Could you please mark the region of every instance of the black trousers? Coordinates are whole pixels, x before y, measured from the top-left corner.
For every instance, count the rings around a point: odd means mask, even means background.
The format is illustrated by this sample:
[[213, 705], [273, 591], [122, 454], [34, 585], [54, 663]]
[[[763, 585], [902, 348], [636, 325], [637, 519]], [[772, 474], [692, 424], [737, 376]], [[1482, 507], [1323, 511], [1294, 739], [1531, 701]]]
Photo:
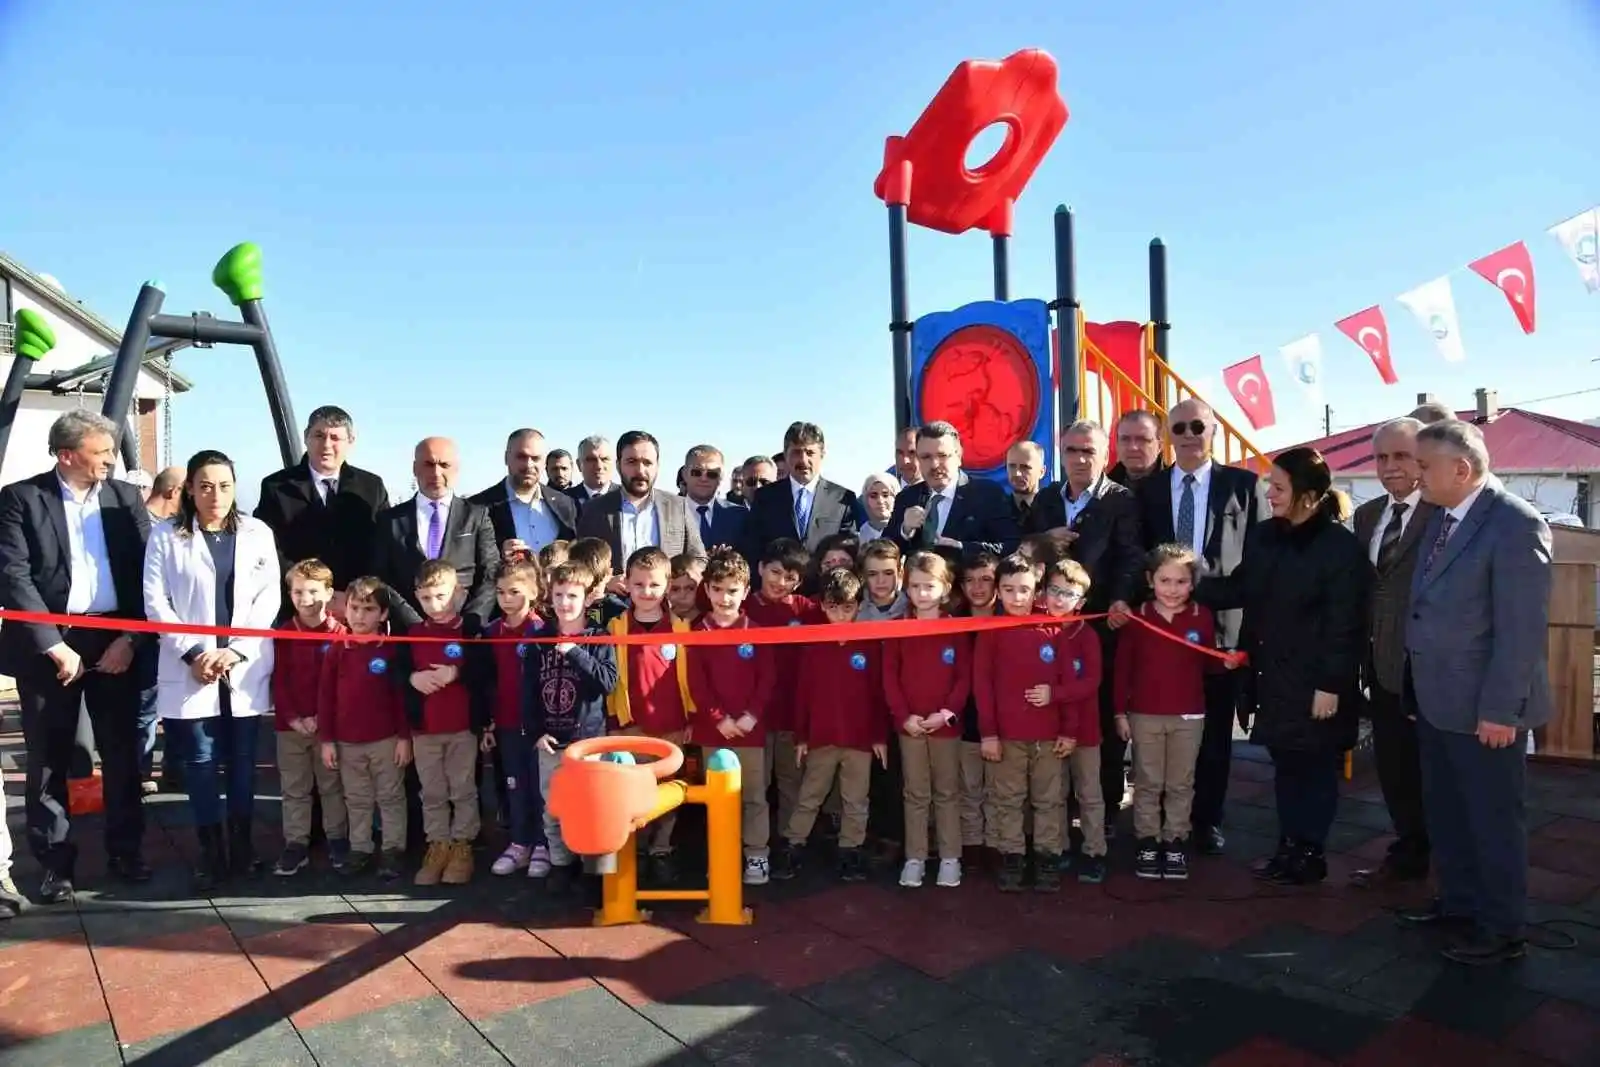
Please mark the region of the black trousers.
[[81, 655], [85, 670], [78, 681], [64, 686], [56, 677], [54, 663], [43, 654], [33, 658], [16, 679], [26, 756], [25, 815], [30, 850], [46, 870], [72, 879], [78, 850], [71, 838], [67, 780], [75, 752], [80, 707], [86, 704], [102, 766], [105, 846], [108, 856], [119, 859], [140, 854], [144, 825], [140, 784], [139, 677], [133, 669], [116, 676], [91, 669], [118, 634], [109, 630], [65, 629], [64, 641]]
[[1111, 826], [1116, 820], [1127, 785], [1127, 773], [1126, 758], [1129, 744], [1119, 738], [1116, 731], [1114, 700], [1114, 667], [1116, 651], [1116, 633], [1096, 624], [1101, 637], [1102, 649], [1103, 681], [1099, 693], [1100, 724], [1102, 737], [1100, 771], [1102, 793], [1106, 811], [1105, 817], [1107, 826]]
[[1231, 769], [1231, 749], [1240, 696], [1239, 670], [1205, 676], [1205, 721], [1201, 745], [1196, 760], [1194, 794], [1191, 821], [1196, 831], [1222, 826], [1225, 802]]
[[1336, 814], [1343, 752], [1339, 750], [1294, 750], [1270, 747], [1269, 752], [1274, 765], [1274, 785], [1281, 837], [1320, 850], [1324, 848]]
[[1417, 722], [1400, 694], [1391, 693], [1374, 683], [1369, 696], [1371, 714], [1374, 760], [1381, 790], [1397, 836], [1389, 850], [1388, 863], [1409, 873], [1427, 873], [1430, 851], [1424, 808], [1422, 774]]

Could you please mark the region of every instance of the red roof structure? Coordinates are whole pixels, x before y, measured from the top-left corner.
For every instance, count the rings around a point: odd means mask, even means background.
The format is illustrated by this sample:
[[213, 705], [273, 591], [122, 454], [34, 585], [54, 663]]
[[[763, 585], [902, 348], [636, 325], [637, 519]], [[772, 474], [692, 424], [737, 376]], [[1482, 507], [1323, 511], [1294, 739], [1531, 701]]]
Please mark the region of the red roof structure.
[[[1517, 408], [1504, 408], [1482, 417], [1476, 410], [1457, 411], [1459, 420], [1475, 422], [1482, 429], [1494, 471], [1500, 475], [1600, 473], [1600, 427]], [[1303, 443], [1302, 447], [1312, 447], [1321, 452], [1337, 477], [1376, 476], [1371, 446], [1372, 434], [1381, 423], [1374, 423]]]

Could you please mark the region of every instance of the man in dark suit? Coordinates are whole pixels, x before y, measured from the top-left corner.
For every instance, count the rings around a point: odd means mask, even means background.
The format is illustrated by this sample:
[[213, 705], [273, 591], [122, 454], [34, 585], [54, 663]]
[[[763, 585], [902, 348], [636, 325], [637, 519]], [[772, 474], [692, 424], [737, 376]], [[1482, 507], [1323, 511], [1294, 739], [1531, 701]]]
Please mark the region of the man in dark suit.
[[794, 422], [785, 433], [782, 471], [777, 481], [756, 490], [746, 528], [747, 557], [754, 567], [767, 546], [782, 537], [797, 540], [813, 553], [824, 539], [836, 533], [855, 533], [858, 528], [855, 493], [820, 476], [827, 449], [821, 428], [808, 422]]
[[1020, 528], [1026, 531], [1029, 525], [1029, 516], [1040, 496], [1045, 472], [1045, 456], [1043, 450], [1032, 440], [1017, 442], [1007, 451], [1006, 466], [1009, 495], [1013, 517]]
[[564, 493], [542, 483], [545, 460], [544, 440], [541, 431], [524, 427], [513, 432], [508, 439], [505, 452], [506, 478], [471, 497], [471, 501], [488, 509], [500, 557], [508, 559], [522, 551], [534, 556], [552, 541], [574, 539], [577, 505]]
[[1546, 652], [1553, 541], [1547, 524], [1534, 507], [1510, 493], [1491, 473], [1482, 433], [1474, 424], [1448, 419], [1427, 426], [1416, 435], [1423, 498], [1438, 507], [1422, 531], [1405, 632], [1405, 680], [1417, 711], [1426, 818], [1439, 897], [1429, 907], [1401, 914], [1402, 922], [1440, 927], [1463, 935], [1443, 955], [1458, 963], [1484, 966], [1524, 956], [1528, 865], [1525, 806], [1527, 733], [1547, 723], [1553, 714]]
[[579, 481], [564, 490], [578, 507], [580, 512], [587, 502], [614, 490], [615, 458], [611, 441], [602, 435], [591, 435], [580, 442], [578, 448]]
[[[1146, 550], [1172, 541], [1193, 547], [1207, 575], [1230, 575], [1239, 564], [1256, 525], [1270, 517], [1263, 481], [1251, 471], [1212, 463], [1212, 452], [1217, 423], [1213, 409], [1193, 397], [1173, 406], [1167, 420], [1176, 462], [1167, 472], [1138, 480], [1135, 489]], [[1231, 761], [1231, 742], [1242, 695], [1237, 672], [1223, 672], [1206, 676], [1206, 723], [1196, 767], [1193, 812], [1194, 839], [1204, 854], [1219, 855], [1226, 844], [1221, 828]], [[1237, 647], [1241, 613], [1228, 610], [1217, 615], [1218, 646], [1231, 650]]]
[[[1082, 610], [1086, 613], [1126, 612], [1137, 596], [1143, 580], [1144, 553], [1137, 503], [1131, 492], [1104, 476], [1110, 445], [1104, 429], [1092, 421], [1081, 420], [1068, 427], [1059, 440], [1065, 481], [1045, 487], [1038, 494], [1022, 531], [1026, 534], [1048, 534], [1065, 544], [1069, 556], [1079, 562], [1089, 574], [1091, 585]], [[1117, 738], [1111, 666], [1115, 657], [1115, 634], [1104, 619], [1093, 624], [1101, 637], [1105, 680], [1099, 693], [1102, 731], [1101, 784], [1106, 807], [1107, 833], [1111, 833], [1126, 787], [1125, 769], [1127, 746]]]
[[382, 478], [345, 461], [356, 440], [352, 417], [339, 406], [325, 405], [312, 411], [305, 431], [306, 455], [300, 463], [267, 476], [262, 482], [255, 515], [273, 530], [282, 569], [312, 557], [323, 561], [332, 569], [337, 609], [342, 609], [342, 591], [350, 581], [367, 573], [372, 557], [376, 515], [391, 506]]
[[611, 547], [614, 574], [618, 575], [616, 592], [621, 592], [620, 583], [629, 557], [640, 548], [657, 547], [671, 557], [686, 552], [704, 553], [697, 523], [690, 521], [684, 497], [654, 488], [659, 472], [659, 442], [647, 432], [634, 430], [620, 436], [617, 449], [622, 477], [621, 486], [589, 502], [579, 514], [577, 536], [605, 539]]
[[[7, 621], [0, 629], [0, 671], [15, 678], [27, 757], [25, 811], [30, 848], [46, 872], [38, 896], [48, 904], [72, 899], [76, 854], [68, 812], [67, 779], [74, 753], [81, 704], [87, 706], [102, 764], [108, 871], [127, 881], [147, 881], [151, 871], [142, 858], [143, 815], [140, 783], [139, 678], [132, 668], [138, 645], [152, 639], [115, 630]], [[86, 409], [61, 415], [50, 428], [47, 445], [57, 459], [53, 470], [0, 488], [0, 605], [11, 611], [143, 620], [143, 557], [150, 523], [139, 488], [110, 478], [116, 459], [118, 425]]]
[[1416, 456], [1417, 436], [1423, 425], [1410, 417], [1382, 424], [1371, 438], [1375, 467], [1386, 494], [1359, 505], [1353, 516], [1354, 533], [1367, 548], [1375, 570], [1369, 617], [1369, 656], [1365, 671], [1376, 773], [1397, 836], [1380, 866], [1353, 874], [1354, 885], [1380, 887], [1395, 882], [1423, 880], [1428, 876], [1430, 852], [1423, 805], [1422, 776], [1414, 711], [1403, 702], [1404, 637], [1413, 577], [1418, 562], [1421, 537], [1437, 508], [1421, 499], [1420, 472]]
[[370, 572], [389, 586], [391, 625], [399, 632], [423, 619], [415, 598], [415, 578], [425, 559], [443, 559], [454, 565], [465, 600], [461, 612], [465, 631], [470, 635], [480, 632], [495, 608], [494, 572], [500, 558], [488, 509], [454, 494], [453, 488], [459, 473], [458, 451], [453, 440], [430, 436], [415, 447], [413, 469], [418, 489], [417, 495], [379, 514]]
[[905, 553], [924, 548], [945, 550], [955, 561], [984, 549], [1003, 557], [1016, 549], [1021, 537], [1007, 494], [996, 482], [970, 479], [961, 473], [962, 448], [958, 430], [949, 422], [935, 421], [917, 430], [916, 447], [922, 481], [901, 490], [883, 536], [896, 542]]
[[1167, 468], [1162, 456], [1161, 418], [1154, 412], [1143, 409], [1130, 409], [1120, 414], [1115, 427], [1115, 441], [1118, 461], [1107, 474], [1111, 480], [1131, 489], [1143, 478], [1163, 473]]
[[744, 544], [745, 524], [749, 514], [748, 508], [718, 496], [722, 484], [724, 460], [722, 453], [713, 446], [701, 444], [690, 449], [686, 455], [684, 466], [687, 489], [685, 494], [690, 518], [697, 526], [701, 542], [707, 550], [720, 545], [738, 548]]

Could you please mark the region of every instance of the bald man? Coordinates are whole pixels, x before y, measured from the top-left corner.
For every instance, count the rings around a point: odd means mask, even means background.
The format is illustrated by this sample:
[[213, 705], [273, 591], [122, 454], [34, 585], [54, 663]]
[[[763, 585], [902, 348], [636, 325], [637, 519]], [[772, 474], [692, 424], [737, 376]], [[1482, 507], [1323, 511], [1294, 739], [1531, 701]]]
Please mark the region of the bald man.
[[155, 477], [146, 497], [146, 509], [150, 515], [152, 523], [159, 522], [171, 517], [177, 513], [186, 472], [183, 467], [168, 467], [159, 472]]
[[422, 617], [415, 599], [415, 577], [425, 559], [443, 559], [455, 566], [460, 589], [466, 594], [462, 612], [465, 633], [470, 635], [482, 630], [495, 606], [493, 574], [499, 558], [492, 519], [488, 509], [454, 493], [460, 472], [458, 451], [454, 442], [441, 436], [423, 439], [414, 449], [413, 474], [418, 488], [415, 496], [377, 515], [371, 572], [389, 586], [391, 623], [398, 630], [417, 623]]

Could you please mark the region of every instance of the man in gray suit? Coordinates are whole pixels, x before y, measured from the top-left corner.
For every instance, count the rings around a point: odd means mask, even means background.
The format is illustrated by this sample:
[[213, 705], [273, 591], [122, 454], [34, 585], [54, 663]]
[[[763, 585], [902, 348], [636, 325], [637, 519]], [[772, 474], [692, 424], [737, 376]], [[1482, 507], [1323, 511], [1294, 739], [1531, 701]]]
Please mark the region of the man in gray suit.
[[1402, 923], [1446, 927], [1465, 935], [1443, 953], [1451, 961], [1467, 964], [1494, 964], [1523, 956], [1528, 858], [1524, 805], [1527, 731], [1545, 724], [1551, 715], [1546, 653], [1552, 543], [1547, 523], [1531, 505], [1511, 494], [1489, 472], [1489, 455], [1478, 427], [1453, 419], [1431, 424], [1418, 433], [1417, 451], [1423, 497], [1439, 508], [1424, 530], [1405, 634], [1407, 688], [1417, 707], [1425, 809], [1440, 897], [1424, 909], [1401, 913]]
[[592, 499], [579, 513], [576, 536], [599, 538], [611, 545], [614, 573], [624, 575], [628, 557], [641, 548], [657, 547], [672, 557], [685, 552], [705, 553], [697, 524], [689, 520], [685, 498], [654, 488], [659, 470], [659, 443], [648, 432], [632, 430], [622, 435], [617, 442], [618, 466], [623, 479], [620, 486]]
[[1380, 425], [1372, 438], [1374, 465], [1386, 494], [1361, 504], [1352, 516], [1355, 535], [1366, 547], [1375, 571], [1368, 628], [1369, 654], [1365, 668], [1376, 771], [1396, 836], [1380, 866], [1354, 873], [1352, 885], [1378, 888], [1392, 883], [1425, 879], [1428, 875], [1430, 852], [1424, 813], [1421, 770], [1414, 711], [1404, 702], [1405, 627], [1422, 536], [1437, 507], [1421, 499], [1420, 472], [1416, 456], [1421, 421], [1407, 416]]

